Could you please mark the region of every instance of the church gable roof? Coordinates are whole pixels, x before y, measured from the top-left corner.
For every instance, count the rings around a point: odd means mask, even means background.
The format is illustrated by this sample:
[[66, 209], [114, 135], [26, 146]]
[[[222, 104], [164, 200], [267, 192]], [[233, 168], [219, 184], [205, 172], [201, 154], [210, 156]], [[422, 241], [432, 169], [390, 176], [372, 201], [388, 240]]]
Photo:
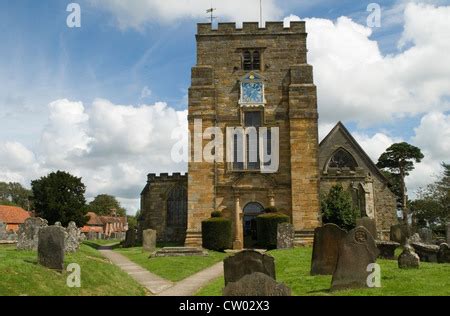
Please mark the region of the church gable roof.
[[[320, 141], [319, 148], [320, 166], [324, 171], [325, 164], [327, 164], [331, 154], [335, 152], [337, 148], [342, 148], [348, 150], [350, 145], [353, 153], [357, 155], [360, 160], [369, 168], [372, 174], [378, 176], [385, 184], [387, 180], [383, 174], [372, 160], [362, 148], [344, 125], [340, 120], [335, 126], [321, 142]], [[331, 153], [325, 149], [331, 147], [336, 148]], [[346, 140], [343, 143], [342, 139]]]

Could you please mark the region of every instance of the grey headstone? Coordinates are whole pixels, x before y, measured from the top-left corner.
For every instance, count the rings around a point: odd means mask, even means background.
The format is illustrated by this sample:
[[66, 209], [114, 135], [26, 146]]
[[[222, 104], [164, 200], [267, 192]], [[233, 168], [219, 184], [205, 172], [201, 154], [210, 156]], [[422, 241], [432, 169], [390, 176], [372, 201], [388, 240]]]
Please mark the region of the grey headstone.
[[8, 235], [6, 229], [6, 224], [0, 221], [0, 240], [7, 240]]
[[143, 251], [152, 253], [153, 252], [156, 250], [156, 230], [148, 229], [143, 231]]
[[391, 226], [390, 231], [390, 240], [396, 242], [400, 243], [402, 245], [405, 243], [406, 239], [407, 233], [405, 225], [401, 224], [399, 224]]
[[376, 240], [377, 238], [377, 233], [375, 220], [368, 217], [361, 217], [363, 218], [358, 218], [356, 221], [356, 226], [360, 226], [364, 227], [371, 233], [372, 237]]
[[246, 275], [251, 274], [255, 272], [260, 272], [265, 274], [274, 279], [276, 279], [275, 270], [274, 257], [252, 250], [244, 250], [234, 255], [229, 257], [224, 260], [224, 268], [225, 286], [230, 282], [235, 282], [239, 280]]
[[291, 296], [291, 290], [285, 285], [281, 283], [276, 282], [274, 279], [263, 273], [257, 272], [251, 274], [243, 276], [239, 281], [233, 282], [228, 283], [226, 287], [223, 290], [223, 296], [228, 296]]
[[391, 241], [376, 241], [376, 244], [379, 251], [379, 258], [388, 259], [395, 259], [395, 251], [400, 245], [399, 243]]
[[448, 244], [446, 243], [442, 243], [439, 247], [437, 258], [438, 263], [450, 263], [450, 249]]
[[79, 228], [77, 227], [75, 222], [71, 221], [66, 229], [65, 251], [66, 252], [75, 252], [78, 250], [80, 243], [81, 238], [80, 237], [81, 233]]
[[17, 250], [37, 250], [38, 246], [38, 234], [40, 229], [48, 226], [47, 220], [40, 218], [30, 218], [26, 219], [24, 223], [19, 227], [18, 235]]
[[420, 228], [418, 232], [418, 233], [420, 237], [424, 243], [432, 243], [433, 237], [432, 230], [428, 228]]
[[293, 225], [289, 223], [279, 223], [277, 227], [277, 249], [286, 249], [293, 248], [294, 246], [295, 230]]
[[398, 259], [398, 267], [402, 269], [415, 269], [419, 268], [420, 263], [420, 259], [418, 255], [414, 252], [414, 250], [410, 245], [406, 245], [403, 250]]
[[48, 268], [53, 269], [60, 271], [64, 270], [64, 249], [65, 235], [63, 227], [53, 226], [48, 227], [40, 228], [38, 235], [39, 235], [38, 250], [38, 263]]
[[339, 254], [336, 269], [333, 274], [331, 289], [336, 290], [352, 288], [362, 288], [367, 287], [367, 277], [372, 272], [367, 271], [369, 264], [375, 263], [379, 253], [374, 239], [370, 233], [366, 228], [360, 226], [350, 231], [342, 241], [339, 248]]
[[332, 275], [336, 267], [340, 242], [344, 239], [347, 234], [347, 232], [334, 224], [326, 224], [322, 227], [315, 228], [311, 268], [311, 275]]
[[422, 240], [418, 233], [415, 233], [410, 237], [409, 242], [412, 243], [421, 243], [422, 241]]

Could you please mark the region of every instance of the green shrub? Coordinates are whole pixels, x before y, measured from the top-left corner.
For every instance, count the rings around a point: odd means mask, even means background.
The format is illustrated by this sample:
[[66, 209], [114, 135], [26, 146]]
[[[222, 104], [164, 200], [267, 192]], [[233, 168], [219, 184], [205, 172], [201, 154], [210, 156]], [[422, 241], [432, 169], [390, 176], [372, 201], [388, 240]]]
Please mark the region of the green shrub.
[[327, 195], [322, 197], [321, 200], [322, 222], [325, 223], [333, 223], [347, 230], [351, 230], [356, 226], [356, 222], [357, 212], [353, 207], [352, 199], [350, 193], [343, 189], [342, 185], [339, 184], [332, 187]]
[[222, 217], [222, 213], [219, 211], [214, 211], [211, 213], [211, 217], [214, 218], [218, 218]]
[[268, 206], [270, 207], [266, 207], [264, 210], [264, 213], [277, 213], [278, 211], [278, 209], [274, 206]]
[[279, 223], [290, 223], [290, 217], [284, 214], [280, 213], [268, 213], [257, 216], [256, 220], [257, 226], [257, 244], [262, 247], [269, 249], [275, 249], [277, 245], [277, 227]]
[[228, 219], [220, 217], [214, 217], [209, 219], [202, 222], [202, 242], [204, 248], [216, 251], [222, 251], [226, 249], [230, 249], [232, 246], [232, 222]]

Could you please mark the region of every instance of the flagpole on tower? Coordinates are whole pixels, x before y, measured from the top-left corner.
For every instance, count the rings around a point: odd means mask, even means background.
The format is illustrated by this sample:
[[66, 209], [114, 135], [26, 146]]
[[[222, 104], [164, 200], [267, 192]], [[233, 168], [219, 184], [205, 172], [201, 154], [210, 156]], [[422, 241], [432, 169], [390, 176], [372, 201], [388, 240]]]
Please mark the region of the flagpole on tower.
[[262, 0], [260, 0], [260, 25], [261, 29], [263, 27], [263, 23], [262, 12], [263, 12], [262, 9]]

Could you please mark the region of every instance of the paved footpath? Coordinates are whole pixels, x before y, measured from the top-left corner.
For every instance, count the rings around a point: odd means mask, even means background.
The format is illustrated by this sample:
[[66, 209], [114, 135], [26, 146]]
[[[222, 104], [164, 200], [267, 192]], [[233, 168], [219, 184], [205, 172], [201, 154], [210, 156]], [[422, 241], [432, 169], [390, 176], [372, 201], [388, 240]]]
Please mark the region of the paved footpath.
[[209, 283], [219, 277], [223, 275], [223, 262], [219, 262], [212, 266], [180, 281], [172, 287], [165, 290], [159, 293], [158, 296], [190, 296], [195, 295], [196, 292]]
[[173, 283], [154, 274], [145, 269], [131, 261], [124, 256], [105, 247], [100, 247], [99, 250], [101, 254], [128, 274], [139, 283], [150, 291], [154, 296], [169, 288], [173, 286]]
[[174, 283], [158, 276], [141, 267], [124, 256], [116, 252], [112, 251], [110, 246], [103, 246], [98, 249], [101, 254], [128, 274], [139, 283], [150, 291], [152, 295], [165, 296], [190, 296], [195, 295], [195, 293], [210, 282], [223, 275], [223, 262], [218, 263], [174, 284]]

